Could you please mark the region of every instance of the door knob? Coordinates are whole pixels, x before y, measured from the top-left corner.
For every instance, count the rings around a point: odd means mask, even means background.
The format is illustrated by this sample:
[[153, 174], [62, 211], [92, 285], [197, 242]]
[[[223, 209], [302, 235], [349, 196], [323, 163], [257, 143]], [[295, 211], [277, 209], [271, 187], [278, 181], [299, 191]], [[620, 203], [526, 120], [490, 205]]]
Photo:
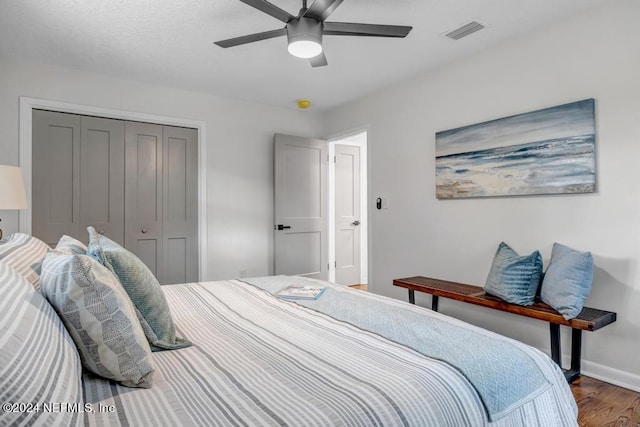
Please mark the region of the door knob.
[[360, 225], [360, 221], [357, 220], [353, 222], [352, 225], [356, 226]]
[[144, 234], [147, 233], [147, 229], [144, 228], [140, 231]]
[[277, 230], [281, 230], [279, 231], [286, 229], [290, 229], [291, 227], [292, 226], [281, 225], [283, 224], [278, 224], [277, 226]]

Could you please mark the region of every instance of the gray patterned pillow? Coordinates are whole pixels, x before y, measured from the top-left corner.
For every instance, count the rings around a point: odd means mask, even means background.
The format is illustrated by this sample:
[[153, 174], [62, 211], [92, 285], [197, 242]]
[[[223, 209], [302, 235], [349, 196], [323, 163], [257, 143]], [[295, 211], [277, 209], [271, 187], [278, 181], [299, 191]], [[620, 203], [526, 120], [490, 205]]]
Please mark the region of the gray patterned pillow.
[[0, 260], [12, 266], [16, 271], [24, 276], [27, 280], [36, 290], [40, 290], [40, 273], [43, 260], [50, 248], [47, 244], [35, 237], [22, 233], [15, 233], [4, 240], [0, 240]]
[[42, 292], [57, 312], [76, 344], [85, 368], [102, 377], [114, 380], [125, 386], [151, 388], [154, 366], [149, 346], [135, 313], [133, 305], [115, 276], [103, 266], [89, 256], [76, 254], [70, 255], [55, 250], [48, 254], [43, 264], [42, 281]]
[[[81, 379], [82, 368], [77, 350], [72, 339], [53, 309], [40, 292], [37, 292], [25, 278], [9, 265], [0, 260], [0, 354], [0, 403], [10, 403], [65, 402], [71, 404], [77, 403], [81, 409], [84, 403]], [[23, 425], [62, 426], [84, 426], [83, 414], [72, 411], [41, 411], [20, 412], [0, 411], [0, 425], [5, 426]]]
[[115, 274], [131, 299], [137, 310], [138, 317], [148, 340], [152, 345], [152, 351], [184, 348], [192, 345], [190, 341], [176, 336], [175, 325], [165, 296], [158, 281], [146, 265], [136, 256], [112, 240], [96, 232], [93, 227], [87, 227], [90, 239], [88, 250], [88, 254], [95, 258]]

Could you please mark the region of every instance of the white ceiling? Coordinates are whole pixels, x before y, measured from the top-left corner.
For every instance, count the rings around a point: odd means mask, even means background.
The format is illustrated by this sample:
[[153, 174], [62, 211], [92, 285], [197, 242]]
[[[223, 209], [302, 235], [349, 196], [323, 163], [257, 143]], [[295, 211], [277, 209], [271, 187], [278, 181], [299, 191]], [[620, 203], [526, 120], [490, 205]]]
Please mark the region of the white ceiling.
[[[300, 98], [310, 98], [313, 109], [322, 111], [427, 71], [442, 64], [544, 27], [598, 5], [604, 5], [605, 0], [346, 0], [327, 20], [414, 26], [406, 39], [326, 36], [323, 42], [329, 66], [311, 69], [307, 61], [290, 56], [286, 48], [286, 36], [227, 49], [213, 45], [213, 41], [284, 27], [283, 23], [237, 0], [0, 0], [0, 56], [59, 65], [167, 86], [295, 109], [295, 101]], [[442, 34], [473, 19], [483, 22], [487, 28], [459, 41], [448, 40]], [[276, 5], [296, 16], [302, 4], [301, 0], [271, 0]]]

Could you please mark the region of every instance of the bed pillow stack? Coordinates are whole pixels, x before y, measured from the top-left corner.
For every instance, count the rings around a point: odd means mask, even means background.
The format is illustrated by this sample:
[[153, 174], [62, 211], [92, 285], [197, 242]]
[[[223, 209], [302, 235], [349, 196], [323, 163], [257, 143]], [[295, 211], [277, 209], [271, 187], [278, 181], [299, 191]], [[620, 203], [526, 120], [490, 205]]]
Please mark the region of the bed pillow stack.
[[56, 310], [76, 344], [84, 367], [97, 375], [116, 381], [125, 386], [147, 388], [151, 388], [154, 366], [149, 346], [135, 313], [135, 309], [128, 296], [116, 278], [110, 271], [88, 255], [80, 253], [84, 244], [65, 235], [55, 250], [51, 251], [44, 260], [42, 276], [42, 293]]
[[112, 240], [100, 234], [92, 227], [88, 227], [89, 238], [88, 254], [94, 257], [116, 275], [131, 299], [136, 309], [139, 320], [153, 351], [184, 348], [192, 345], [190, 341], [176, 336], [175, 325], [167, 301], [158, 281], [153, 274], [139, 258]]
[[75, 353], [87, 370], [125, 386], [147, 388], [152, 387], [155, 365], [150, 351], [182, 348], [192, 345], [189, 341], [176, 337], [175, 326], [164, 293], [155, 277], [139, 259], [116, 243], [98, 233], [90, 226], [90, 242], [89, 246], [69, 236], [63, 236], [53, 251], [37, 238], [25, 234], [17, 233], [0, 242], [0, 264], [8, 265], [13, 262], [26, 284], [28, 279], [30, 289], [42, 287], [38, 295], [57, 319], [69, 340], [75, 343]]

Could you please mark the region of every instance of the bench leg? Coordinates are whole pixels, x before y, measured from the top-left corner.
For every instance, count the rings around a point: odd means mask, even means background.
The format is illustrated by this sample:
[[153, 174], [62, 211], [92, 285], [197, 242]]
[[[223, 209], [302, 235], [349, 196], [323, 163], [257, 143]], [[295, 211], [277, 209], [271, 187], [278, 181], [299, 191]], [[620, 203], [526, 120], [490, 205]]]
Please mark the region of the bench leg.
[[582, 330], [573, 328], [572, 331], [571, 363], [571, 369], [565, 372], [565, 376], [568, 382], [572, 382], [580, 376], [580, 372], [581, 346]]
[[[432, 295], [432, 310], [434, 311], [438, 311], [438, 296], [434, 295]], [[415, 291], [411, 289], [408, 290], [409, 299], [409, 303], [414, 304], [415, 304]]]
[[[566, 380], [570, 383], [572, 382], [580, 376], [581, 343], [582, 333], [581, 329], [572, 328], [571, 359], [571, 368], [564, 373]], [[561, 355], [560, 332], [559, 325], [550, 323], [551, 355], [552, 360], [562, 368], [561, 359]]]
[[561, 351], [560, 330], [558, 324], [550, 323], [550, 336], [551, 352], [551, 356], [552, 360], [562, 368], [561, 359]]

